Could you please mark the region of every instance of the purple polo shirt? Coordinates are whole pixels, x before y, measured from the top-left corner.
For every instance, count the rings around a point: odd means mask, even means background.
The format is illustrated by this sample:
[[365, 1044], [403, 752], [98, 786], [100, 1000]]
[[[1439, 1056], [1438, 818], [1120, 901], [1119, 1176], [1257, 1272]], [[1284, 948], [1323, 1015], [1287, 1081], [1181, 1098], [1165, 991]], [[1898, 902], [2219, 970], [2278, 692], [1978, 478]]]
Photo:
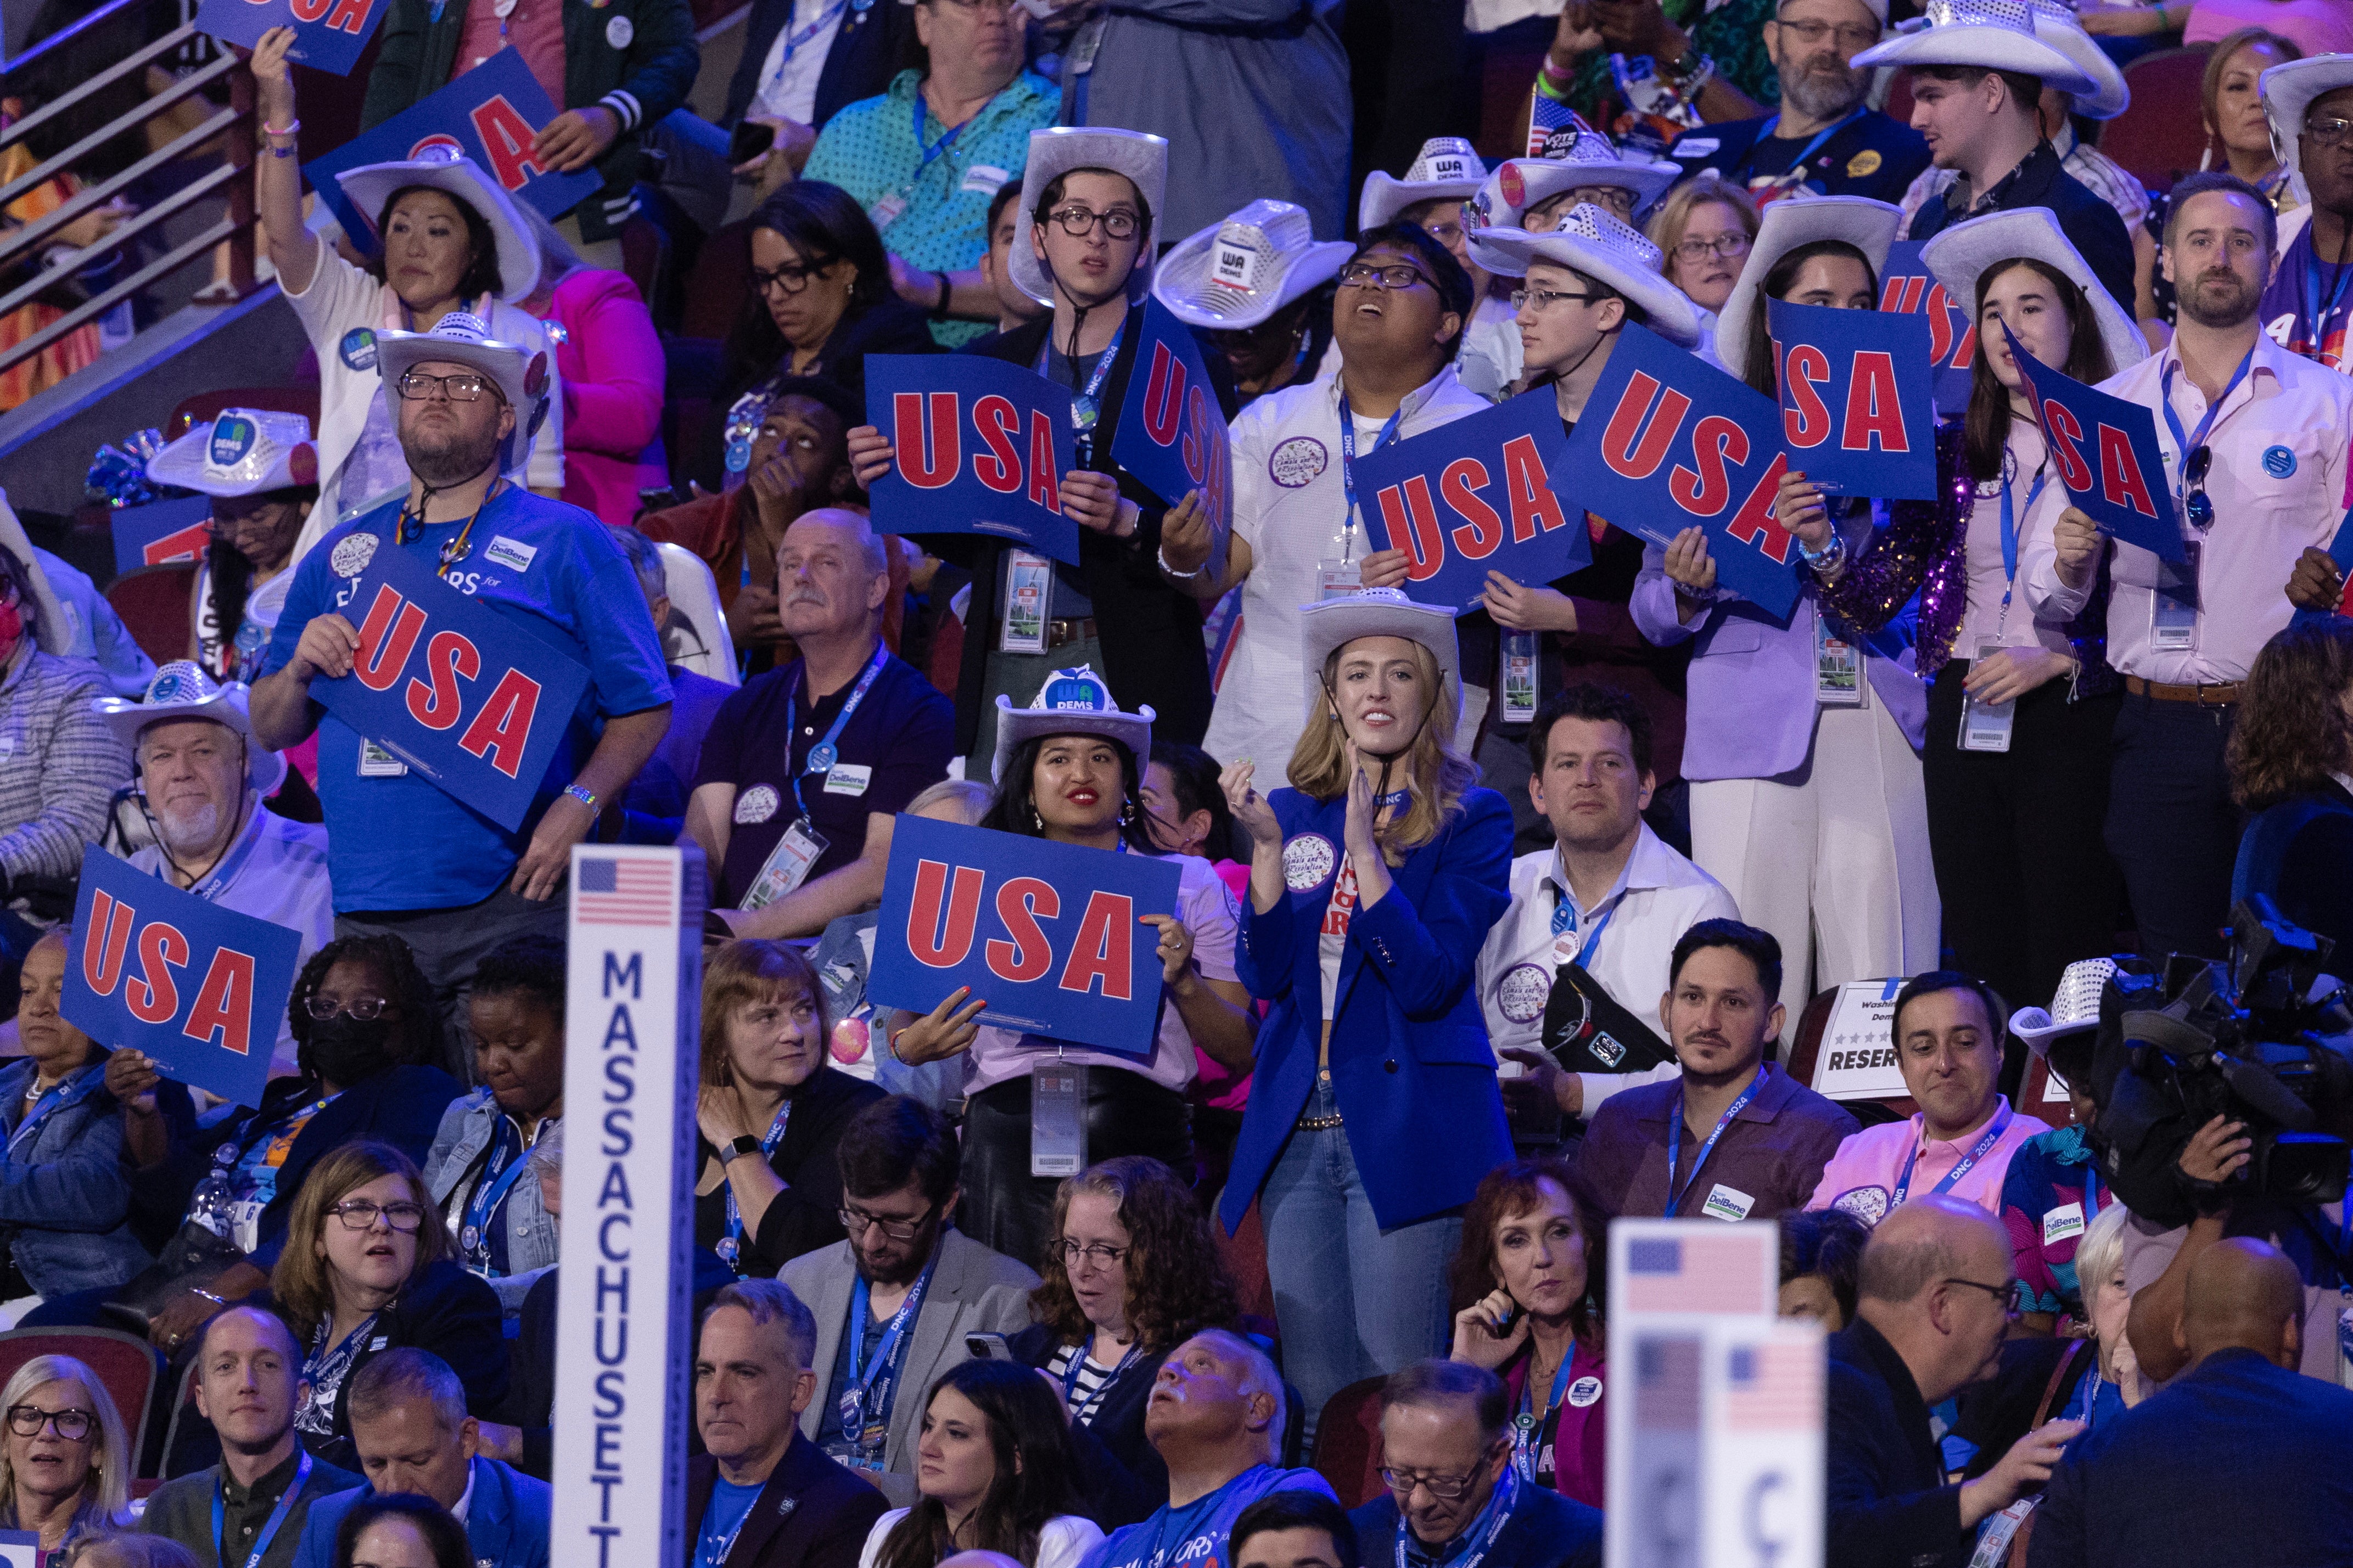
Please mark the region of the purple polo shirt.
[[[1708, 1134], [1684, 1129], [1675, 1180], [1688, 1183], [1677, 1217], [1766, 1218], [1803, 1208], [1841, 1142], [1861, 1129], [1857, 1118], [1772, 1066], [1765, 1084], [1728, 1126], [1693, 1180], [1693, 1166]], [[1613, 1217], [1661, 1217], [1666, 1214], [1670, 1180], [1668, 1152], [1670, 1127], [1682, 1087], [1679, 1078], [1621, 1091], [1604, 1102], [1592, 1120], [1577, 1163]]]

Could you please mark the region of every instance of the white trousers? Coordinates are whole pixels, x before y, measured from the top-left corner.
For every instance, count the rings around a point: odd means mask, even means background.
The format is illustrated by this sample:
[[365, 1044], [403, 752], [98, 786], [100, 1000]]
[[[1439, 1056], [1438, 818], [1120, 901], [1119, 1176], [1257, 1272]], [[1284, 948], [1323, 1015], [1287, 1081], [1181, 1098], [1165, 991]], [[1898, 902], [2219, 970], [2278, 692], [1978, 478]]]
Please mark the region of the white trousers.
[[1863, 707], [1820, 709], [1809, 764], [1781, 778], [1694, 781], [1690, 791], [1694, 859], [1729, 890], [1746, 921], [1773, 933], [1783, 952], [1784, 1040], [1794, 1041], [1803, 1010], [1815, 993], [1850, 980], [1917, 973], [1936, 966], [1939, 953], [1940, 909], [1930, 853], [1921, 762], [1875, 693]]

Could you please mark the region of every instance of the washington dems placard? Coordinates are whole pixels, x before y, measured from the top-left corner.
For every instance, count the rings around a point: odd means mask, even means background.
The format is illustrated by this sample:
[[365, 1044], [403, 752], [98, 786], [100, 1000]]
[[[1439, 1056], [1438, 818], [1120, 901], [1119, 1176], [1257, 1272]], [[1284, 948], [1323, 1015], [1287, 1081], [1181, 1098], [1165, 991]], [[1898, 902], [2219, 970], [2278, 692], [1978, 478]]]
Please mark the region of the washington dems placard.
[[1156, 930], [1140, 917], [1176, 913], [1180, 874], [1170, 861], [902, 815], [897, 816], [867, 989], [875, 1005], [928, 1013], [959, 987], [973, 988], [966, 1001], [984, 1000], [980, 1023], [1147, 1059], [1155, 1048], [1163, 985]]
[[258, 1106], [269, 1074], [272, 1054], [298, 971], [301, 936], [290, 929], [205, 900], [90, 845], [85, 850], [61, 1003], [63, 1016], [107, 1047], [131, 1047], [153, 1058], [165, 1076], [246, 1106]]
[[1021, 366], [981, 355], [871, 355], [866, 362], [868, 418], [893, 445], [893, 467], [870, 489], [875, 529], [897, 534], [971, 533], [997, 538], [1070, 563], [1078, 563], [1078, 524], [1060, 512], [1060, 479], [1076, 466], [1071, 391]]

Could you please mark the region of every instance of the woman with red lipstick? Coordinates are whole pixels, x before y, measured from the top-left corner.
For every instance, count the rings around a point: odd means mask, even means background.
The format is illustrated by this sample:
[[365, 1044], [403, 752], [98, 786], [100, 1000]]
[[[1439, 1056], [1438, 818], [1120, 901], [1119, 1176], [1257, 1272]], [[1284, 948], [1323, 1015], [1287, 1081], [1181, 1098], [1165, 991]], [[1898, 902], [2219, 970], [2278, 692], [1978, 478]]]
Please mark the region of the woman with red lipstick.
[[1582, 1179], [1557, 1160], [1525, 1160], [1499, 1168], [1484, 1178], [1463, 1218], [1462, 1242], [1450, 1270], [1456, 1311], [1451, 1359], [1482, 1366], [1503, 1378], [1514, 1413], [1514, 1460], [1524, 1479], [1594, 1507], [1603, 1506], [1606, 1441], [1606, 1212]]
[[[1153, 1055], [1144, 1063], [1054, 1039], [976, 1023], [984, 1001], [958, 989], [923, 1017], [897, 1014], [887, 1039], [893, 1055], [910, 1066], [971, 1052], [964, 1138], [964, 1199], [958, 1225], [982, 1245], [1043, 1269], [1052, 1264], [1048, 1248], [1057, 1183], [1031, 1174], [1031, 1071], [1039, 1064], [1084, 1066], [1084, 1089], [1077, 1127], [1083, 1161], [1146, 1154], [1175, 1169], [1191, 1169], [1194, 1156], [1185, 1090], [1196, 1074], [1195, 1045], [1230, 1071], [1248, 1070], [1258, 1021], [1233, 966], [1234, 901], [1209, 863], [1194, 856], [1168, 856], [1181, 869], [1176, 916], [1145, 916], [1157, 929], [1166, 1000]], [[1030, 708], [1016, 709], [998, 697], [994, 773], [999, 794], [980, 826], [1111, 852], [1158, 855], [1142, 800], [1142, 768], [1150, 752], [1153, 710], [1124, 713], [1091, 668], [1053, 671]]]
[[1076, 1480], [1082, 1468], [1052, 1393], [1028, 1369], [1001, 1361], [968, 1360], [949, 1370], [933, 1384], [917, 1447], [917, 1482], [922, 1500], [912, 1509], [892, 1509], [878, 1518], [861, 1551], [859, 1568], [928, 1568], [958, 1552], [1000, 1553], [1029, 1568], [1075, 1568], [1104, 1537], [1099, 1525], [1080, 1514]]
[[6, 1430], [0, 1437], [0, 1528], [38, 1534], [38, 1560], [45, 1563], [77, 1541], [133, 1528], [126, 1501], [133, 1460], [121, 1416], [99, 1377], [78, 1359], [47, 1354], [26, 1361], [0, 1389], [0, 1412], [5, 1412]]
[[1472, 983], [1485, 933], [1509, 905], [1511, 811], [1452, 743], [1463, 699], [1452, 611], [1413, 602], [1396, 588], [1375, 588], [1301, 607], [1308, 721], [1289, 762], [1290, 788], [1261, 794], [1250, 759], [1235, 762], [1221, 779], [1236, 821], [1252, 846], [1238, 964], [1252, 994], [1272, 1003], [1220, 1215], [1230, 1232], [1260, 1196], [1288, 1374], [1303, 1392], [1311, 1420], [1342, 1386], [1440, 1352], [1447, 1341], [1446, 1265], [1479, 1179], [1512, 1154], [1490, 1044]]

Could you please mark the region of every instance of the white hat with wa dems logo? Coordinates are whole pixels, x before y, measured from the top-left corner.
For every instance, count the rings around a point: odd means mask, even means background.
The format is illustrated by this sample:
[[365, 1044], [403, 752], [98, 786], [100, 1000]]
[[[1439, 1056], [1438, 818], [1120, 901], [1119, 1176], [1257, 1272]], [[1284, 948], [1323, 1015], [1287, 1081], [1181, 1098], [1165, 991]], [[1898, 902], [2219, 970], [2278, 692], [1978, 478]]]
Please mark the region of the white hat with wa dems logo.
[[1261, 198], [1179, 242], [1160, 263], [1152, 286], [1155, 297], [1187, 325], [1207, 330], [1237, 330], [1257, 326], [1335, 276], [1354, 252], [1346, 242], [1314, 242], [1305, 209], [1287, 202]]

